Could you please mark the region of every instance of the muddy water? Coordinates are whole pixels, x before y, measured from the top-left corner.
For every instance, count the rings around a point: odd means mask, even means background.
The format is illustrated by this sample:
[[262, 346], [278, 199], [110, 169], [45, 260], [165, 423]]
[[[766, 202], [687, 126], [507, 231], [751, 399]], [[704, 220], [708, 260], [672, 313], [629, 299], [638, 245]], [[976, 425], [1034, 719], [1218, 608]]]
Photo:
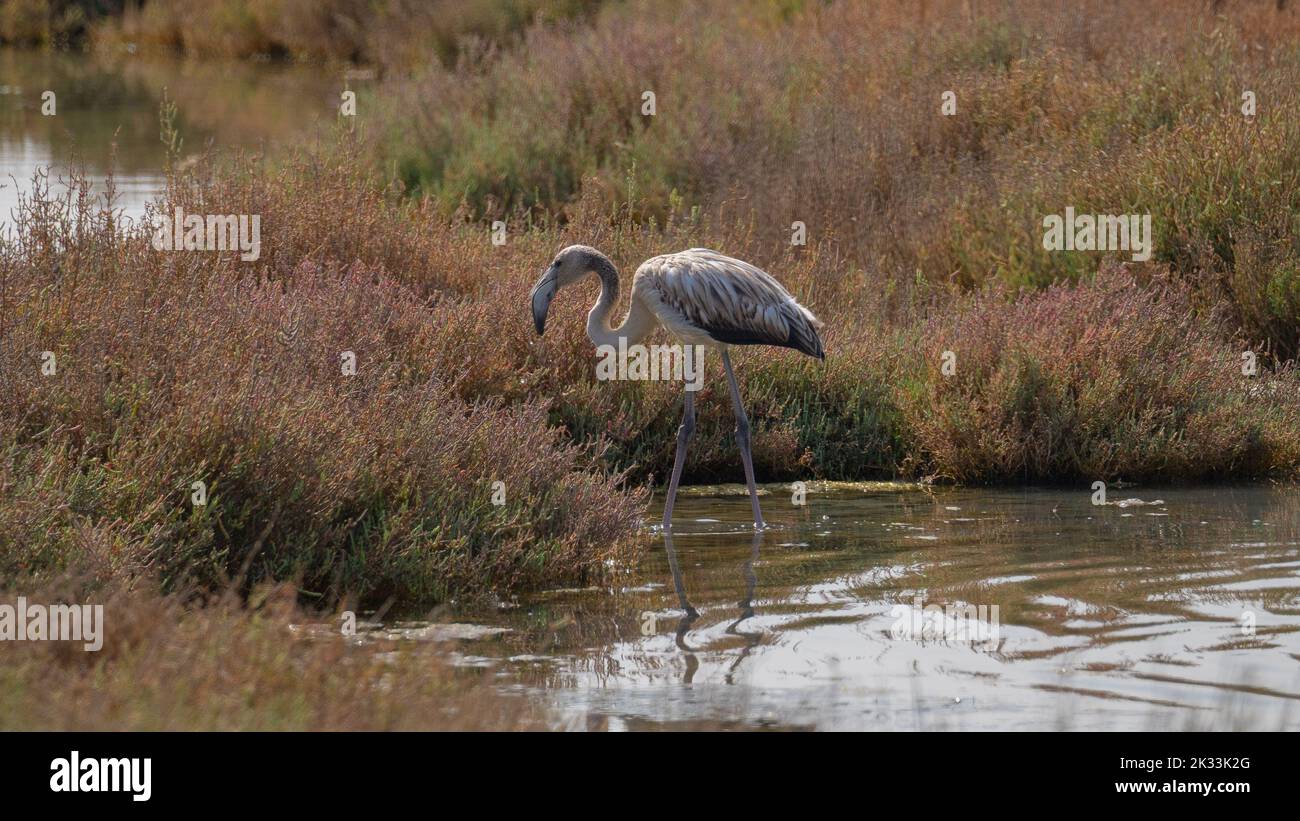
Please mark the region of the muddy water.
[[[788, 488], [771, 486], [764, 502], [771, 529], [755, 537], [743, 496], [710, 488], [681, 499], [671, 539], [655, 532], [645, 559], [614, 588], [548, 591], [484, 611], [456, 614], [460, 663], [481, 667], [500, 689], [527, 694], [551, 704], [570, 726], [603, 728], [764, 726], [833, 729], [937, 729], [1298, 728], [1300, 719], [1300, 491], [1292, 488], [1111, 489], [1107, 506], [1094, 506], [1089, 490], [985, 490], [863, 485], [812, 487], [805, 506], [793, 506]], [[947, 605], [974, 605], [976, 610], [933, 611]]]

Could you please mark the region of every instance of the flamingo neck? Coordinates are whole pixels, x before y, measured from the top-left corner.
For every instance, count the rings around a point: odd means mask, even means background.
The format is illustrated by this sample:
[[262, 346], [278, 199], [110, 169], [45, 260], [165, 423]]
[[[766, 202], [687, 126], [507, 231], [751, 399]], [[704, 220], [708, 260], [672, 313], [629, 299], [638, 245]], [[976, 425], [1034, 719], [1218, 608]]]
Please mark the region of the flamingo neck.
[[617, 348], [623, 339], [623, 345], [631, 345], [639, 342], [651, 331], [652, 323], [643, 322], [636, 309], [635, 301], [621, 324], [614, 328], [611, 323], [611, 315], [619, 296], [619, 274], [613, 263], [602, 254], [597, 253], [593, 255], [592, 270], [601, 280], [601, 290], [598, 300], [588, 315], [587, 328], [588, 336], [596, 346], [609, 345]]

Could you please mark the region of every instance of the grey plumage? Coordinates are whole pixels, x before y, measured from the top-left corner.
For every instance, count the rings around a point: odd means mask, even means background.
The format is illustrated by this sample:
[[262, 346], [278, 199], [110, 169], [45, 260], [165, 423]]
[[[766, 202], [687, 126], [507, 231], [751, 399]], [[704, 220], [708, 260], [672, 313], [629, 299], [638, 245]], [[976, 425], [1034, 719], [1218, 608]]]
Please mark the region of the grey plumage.
[[716, 342], [741, 345], [764, 344], [788, 347], [820, 359], [825, 357], [818, 330], [823, 324], [768, 274], [755, 266], [708, 249], [694, 248], [686, 251], [654, 257], [639, 266], [633, 281], [633, 300], [641, 298], [669, 331], [690, 341], [701, 332]]

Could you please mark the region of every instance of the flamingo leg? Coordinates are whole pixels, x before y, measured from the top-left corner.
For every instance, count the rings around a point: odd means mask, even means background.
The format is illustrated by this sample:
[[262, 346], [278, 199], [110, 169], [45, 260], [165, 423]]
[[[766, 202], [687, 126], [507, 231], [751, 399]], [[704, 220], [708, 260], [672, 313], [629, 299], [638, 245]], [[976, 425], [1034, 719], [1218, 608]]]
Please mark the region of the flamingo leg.
[[739, 389], [730, 361], [728, 350], [724, 347], [722, 351], [722, 359], [729, 385], [737, 422], [735, 432], [736, 440], [740, 450], [756, 528], [764, 528], [755, 482], [751, 450], [750, 427], [742, 402]]
[[677, 435], [677, 447], [665, 504], [663, 518], [663, 527], [667, 530], [671, 528], [671, 518], [681, 474], [683, 469], [687, 446], [694, 433], [695, 425], [694, 392], [686, 389], [685, 394], [683, 419]]

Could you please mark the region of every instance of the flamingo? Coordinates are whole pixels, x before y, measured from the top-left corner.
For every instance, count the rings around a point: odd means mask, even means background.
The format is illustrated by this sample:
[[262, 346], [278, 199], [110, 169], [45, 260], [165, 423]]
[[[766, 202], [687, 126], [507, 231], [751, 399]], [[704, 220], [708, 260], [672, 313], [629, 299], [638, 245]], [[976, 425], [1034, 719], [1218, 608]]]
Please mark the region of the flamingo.
[[[681, 344], [706, 346], [720, 350], [736, 418], [735, 437], [740, 451], [756, 529], [764, 528], [754, 476], [749, 424], [727, 350], [732, 345], [770, 345], [788, 347], [824, 361], [824, 350], [817, 330], [824, 325], [774, 278], [753, 265], [708, 249], [698, 248], [650, 258], [635, 271], [629, 309], [619, 327], [611, 326], [611, 314], [619, 298], [619, 272], [608, 256], [586, 245], [572, 245], [560, 251], [529, 293], [536, 332], [542, 336], [551, 303], [559, 289], [592, 274], [601, 281], [600, 296], [587, 317], [587, 335], [596, 346], [634, 346], [660, 325]], [[688, 444], [695, 430], [694, 391], [685, 390], [683, 418], [677, 434], [676, 452], [663, 514], [663, 529], [670, 530], [672, 513]]]

